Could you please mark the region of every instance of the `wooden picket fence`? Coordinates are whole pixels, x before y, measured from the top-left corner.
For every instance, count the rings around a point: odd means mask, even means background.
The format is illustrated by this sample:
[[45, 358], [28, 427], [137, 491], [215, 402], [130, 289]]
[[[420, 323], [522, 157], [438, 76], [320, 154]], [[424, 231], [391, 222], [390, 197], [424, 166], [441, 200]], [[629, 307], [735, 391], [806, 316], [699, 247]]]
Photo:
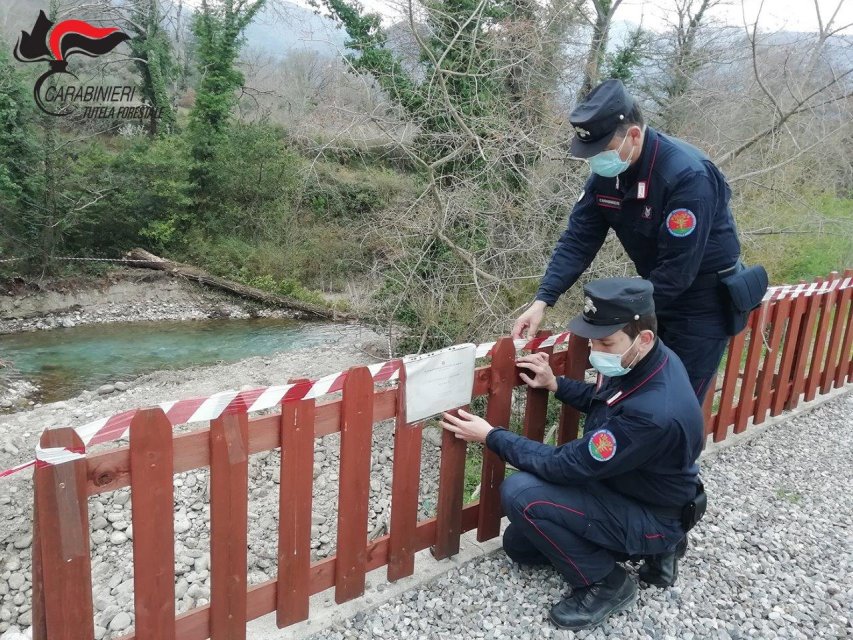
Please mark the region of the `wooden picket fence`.
[[[807, 288], [797, 296], [764, 303], [751, 314], [747, 328], [743, 332], [731, 339], [727, 351], [721, 389], [716, 394], [708, 393], [704, 405], [706, 434], [713, 434], [713, 442], [721, 442], [732, 431], [739, 434], [746, 430], [749, 424], [762, 424], [769, 414], [774, 417], [797, 406], [801, 400], [812, 401], [818, 393], [827, 394], [831, 389], [844, 386], [853, 373], [851, 350], [853, 346], [853, 310], [851, 303], [853, 284], [845, 287], [838, 286], [819, 293], [809, 293]], [[837, 282], [853, 276], [853, 270], [847, 269], [841, 277], [837, 272], [813, 281], [818, 284]]]
[[[499, 491], [506, 465], [490, 451], [484, 451], [480, 499], [462, 504], [467, 444], [443, 431], [436, 517], [418, 521], [418, 497], [423, 423], [407, 424], [404, 413], [406, 382], [403, 368], [396, 388], [376, 388], [366, 366], [349, 369], [340, 398], [283, 402], [280, 414], [251, 418], [242, 410], [212, 420], [208, 428], [176, 435], [161, 408], [141, 410], [130, 426], [130, 444], [57, 466], [41, 466], [35, 470], [33, 569], [33, 640], [88, 640], [94, 637], [88, 497], [130, 486], [132, 502], [135, 631], [121, 640], [230, 640], [246, 638], [246, 622], [275, 611], [279, 629], [309, 618], [309, 596], [333, 588], [337, 604], [364, 594], [366, 572], [385, 566], [390, 581], [413, 574], [416, 551], [429, 548], [437, 559], [458, 553], [461, 533], [476, 529], [480, 542], [498, 536], [501, 514]], [[823, 294], [769, 302], [752, 313], [748, 329], [731, 341], [720, 393], [709, 393], [705, 404], [706, 430], [716, 442], [725, 438], [731, 426], [737, 433], [806, 399], [846, 384], [851, 377], [851, 297], [853, 286]], [[173, 474], [210, 466], [211, 602], [176, 616]], [[248, 464], [250, 454], [281, 448], [278, 532], [278, 575], [273, 581], [247, 584]], [[341, 432], [336, 555], [316, 562], [310, 561], [314, 438]], [[395, 418], [390, 533], [369, 543], [367, 531], [372, 429], [375, 422]], [[474, 396], [487, 396], [486, 420], [497, 425], [510, 424], [514, 388], [522, 387], [513, 342], [507, 336], [498, 341], [487, 365], [476, 368]], [[545, 348], [556, 373], [583, 380], [587, 365], [587, 341], [571, 336], [566, 349]], [[548, 391], [524, 388], [523, 435], [541, 441], [545, 434]], [[72, 428], [45, 431], [41, 446], [80, 449], [83, 445]], [[579, 412], [562, 406], [556, 438], [561, 444], [579, 436]]]

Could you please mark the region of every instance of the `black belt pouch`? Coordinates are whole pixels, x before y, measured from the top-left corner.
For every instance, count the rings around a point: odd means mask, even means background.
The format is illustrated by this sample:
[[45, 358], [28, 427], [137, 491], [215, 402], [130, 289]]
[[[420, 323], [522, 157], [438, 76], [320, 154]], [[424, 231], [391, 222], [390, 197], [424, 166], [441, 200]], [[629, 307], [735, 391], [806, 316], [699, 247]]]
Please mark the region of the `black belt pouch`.
[[706, 510], [707, 504], [707, 496], [704, 490], [704, 485], [700, 482], [698, 486], [696, 498], [683, 507], [681, 519], [682, 528], [686, 532], [693, 528], [703, 516]]
[[768, 287], [768, 276], [763, 266], [758, 265], [747, 268], [743, 268], [735, 273], [719, 280], [729, 304], [726, 327], [728, 335], [734, 336], [740, 333], [746, 326], [750, 312], [760, 305]]

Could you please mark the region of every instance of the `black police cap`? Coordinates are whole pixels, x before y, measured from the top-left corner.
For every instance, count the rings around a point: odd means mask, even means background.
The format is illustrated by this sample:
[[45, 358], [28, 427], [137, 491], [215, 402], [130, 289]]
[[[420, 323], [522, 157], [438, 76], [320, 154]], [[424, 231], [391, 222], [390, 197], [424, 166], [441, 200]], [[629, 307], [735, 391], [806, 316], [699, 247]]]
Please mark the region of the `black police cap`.
[[621, 81], [617, 79], [611, 79], [603, 82], [593, 89], [582, 102], [578, 104], [568, 117], [576, 135], [571, 142], [571, 153], [574, 157], [587, 158], [595, 155], [605, 149], [619, 126], [628, 116], [634, 105], [634, 101]]
[[654, 313], [653, 285], [650, 281], [639, 278], [608, 278], [591, 281], [584, 286], [585, 303], [583, 313], [572, 319], [568, 326], [569, 331], [581, 337], [589, 339], [600, 339], [611, 335], [623, 328], [631, 321]]

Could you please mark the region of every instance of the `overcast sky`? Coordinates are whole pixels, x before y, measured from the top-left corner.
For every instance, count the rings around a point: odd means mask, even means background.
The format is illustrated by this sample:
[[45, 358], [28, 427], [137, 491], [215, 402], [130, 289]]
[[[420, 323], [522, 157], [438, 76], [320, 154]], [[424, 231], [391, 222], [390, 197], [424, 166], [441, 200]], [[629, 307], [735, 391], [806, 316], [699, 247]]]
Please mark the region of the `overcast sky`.
[[[800, 31], [817, 31], [818, 27], [815, 4], [815, 0], [764, 0], [759, 27], [765, 30], [786, 29]], [[667, 15], [672, 12], [665, 7], [672, 5], [673, 0], [624, 0], [616, 14], [616, 19], [638, 23], [642, 20], [643, 25], [653, 30], [662, 29]], [[743, 26], [744, 14], [751, 25], [754, 20], [763, 0], [724, 0], [727, 5], [715, 8], [713, 15], [724, 23], [737, 26]], [[833, 23], [837, 26], [850, 25], [844, 30], [845, 34], [853, 35], [853, 0], [817, 0], [824, 25], [840, 4], [842, 5]], [[390, 19], [399, 18], [399, 8], [402, 3], [398, 0], [361, 0], [362, 4], [370, 10], [379, 12]], [[306, 6], [305, 0], [289, 0], [297, 4]]]

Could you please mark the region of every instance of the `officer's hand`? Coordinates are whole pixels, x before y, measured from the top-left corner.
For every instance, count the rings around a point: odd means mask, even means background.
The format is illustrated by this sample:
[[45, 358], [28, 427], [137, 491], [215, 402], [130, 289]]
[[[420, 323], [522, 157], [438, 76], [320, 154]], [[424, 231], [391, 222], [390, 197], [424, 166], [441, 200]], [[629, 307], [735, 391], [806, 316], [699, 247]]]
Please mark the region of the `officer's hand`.
[[[512, 332], [512, 339], [518, 339], [523, 338], [532, 339], [536, 334], [542, 322], [547, 304], [541, 300], [535, 300], [532, 304], [515, 322]], [[527, 329], [526, 335], [521, 334]]]
[[459, 417], [446, 412], [442, 414], [443, 420], [439, 422], [443, 428], [456, 434], [456, 437], [467, 442], [484, 442], [489, 432], [494, 428], [484, 419], [460, 409], [458, 409]]
[[555, 393], [558, 389], [556, 378], [549, 364], [549, 354], [540, 352], [523, 356], [516, 361], [516, 366], [526, 369], [528, 374], [522, 372], [519, 374], [522, 380], [532, 388], [546, 388]]

